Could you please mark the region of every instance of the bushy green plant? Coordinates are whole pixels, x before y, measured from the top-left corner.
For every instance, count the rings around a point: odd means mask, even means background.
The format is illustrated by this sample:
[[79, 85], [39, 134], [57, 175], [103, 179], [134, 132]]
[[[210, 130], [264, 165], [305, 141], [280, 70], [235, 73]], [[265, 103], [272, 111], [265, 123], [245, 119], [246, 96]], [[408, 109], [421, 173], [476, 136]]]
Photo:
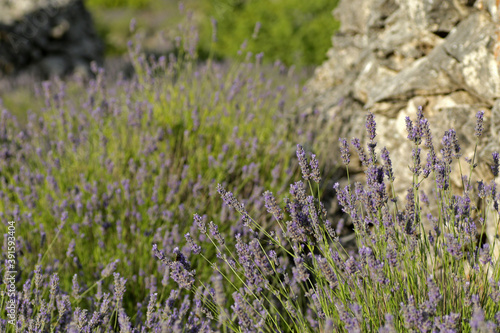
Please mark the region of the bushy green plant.
[[[226, 233], [240, 232], [232, 222], [235, 214], [217, 203], [216, 184], [222, 182], [236, 193], [249, 197], [246, 207], [258, 215], [265, 187], [284, 194], [287, 182], [297, 171], [292, 161], [293, 151], [292, 138], [305, 137], [306, 132], [293, 125], [293, 119], [288, 113], [301, 91], [284, 66], [266, 66], [254, 57], [232, 65], [213, 62], [198, 64], [196, 38], [187, 26], [176, 41], [178, 53], [165, 57], [148, 57], [139, 51], [139, 44], [129, 44], [130, 55], [136, 73], [132, 79], [110, 80], [103, 69], [93, 66], [93, 79], [53, 80], [38, 84], [38, 102], [43, 108], [31, 111], [23, 123], [1, 104], [0, 141], [2, 158], [0, 162], [0, 199], [1, 233], [6, 234], [10, 221], [15, 221], [17, 242], [15, 267], [19, 275], [18, 291], [28, 287], [35, 300], [18, 308], [18, 313], [30, 313], [35, 316], [48, 310], [40, 300], [56, 291], [38, 282], [53, 280], [71, 306], [96, 310], [103, 300], [95, 301], [97, 291], [113, 292], [108, 286], [115, 271], [121, 273], [114, 282], [121, 283], [121, 277], [129, 278], [129, 287], [118, 307], [110, 310], [110, 326], [116, 329], [120, 307], [130, 314], [140, 302], [146, 307], [151, 292], [160, 291], [159, 301], [164, 303], [174, 283], [166, 277], [163, 281], [164, 270], [151, 258], [151, 243], [157, 243], [171, 254], [190, 228], [195, 211], [206, 219], [229, 221], [219, 231]], [[45, 328], [62, 330], [69, 323], [56, 316], [54, 308], [45, 320]], [[202, 277], [211, 274], [195, 259], [192, 263]], [[30, 323], [24, 319], [19, 330], [26, 330]], [[4, 319], [5, 307], [0, 312]], [[0, 301], [5, 303], [6, 293]]]
[[[266, 61], [271, 62], [279, 59], [288, 65], [302, 66], [317, 65], [326, 59], [326, 52], [331, 46], [331, 37], [340, 25], [332, 16], [332, 11], [337, 4], [336, 0], [303, 1], [299, 0], [243, 0], [239, 1], [231, 0], [219, 0], [205, 4], [204, 11], [207, 16], [213, 16], [217, 22], [217, 42], [215, 46], [215, 54], [222, 57], [235, 57], [240, 46], [247, 40], [247, 51], [256, 53], [264, 52]], [[209, 48], [212, 28], [208, 17], [203, 23], [202, 47]]]
[[[208, 247], [217, 247], [218, 260], [208, 260], [216, 275], [228, 283], [215, 288], [233, 291], [231, 301], [223, 299], [219, 290], [203, 299], [203, 305], [227, 328], [233, 331], [252, 332], [255, 327], [263, 331], [316, 332], [497, 332], [500, 324], [500, 273], [498, 259], [492, 257], [497, 243], [483, 245], [477, 241], [477, 224], [484, 230], [485, 219], [490, 219], [499, 226], [498, 195], [495, 182], [478, 184], [478, 198], [473, 195], [470, 178], [476, 165], [476, 154], [469, 161], [468, 175], [462, 175], [465, 187], [460, 195], [454, 194], [449, 183], [452, 168], [460, 164], [460, 147], [454, 129], [447, 130], [442, 139], [442, 157], [437, 156], [428, 122], [420, 108], [415, 124], [407, 117], [408, 138], [415, 144], [409, 167], [413, 170], [413, 184], [402, 204], [388, 190], [397, 178], [392, 169], [391, 158], [386, 148], [377, 150], [374, 114], [368, 114], [366, 125], [369, 139], [365, 149], [358, 139], [353, 139], [351, 148], [357, 151], [361, 162], [366, 169], [366, 184], [350, 183], [343, 188], [335, 185], [340, 206], [353, 222], [358, 251], [347, 252], [339, 241], [338, 234], [317, 197], [320, 192], [321, 175], [315, 155], [309, 158], [301, 146], [297, 145], [297, 156], [304, 180], [291, 184], [290, 195], [281, 206], [270, 191], [265, 193], [266, 207], [270, 218], [277, 222], [273, 229], [256, 222], [232, 193], [219, 186], [218, 191], [224, 201], [243, 217], [243, 225], [255, 232], [245, 237], [237, 236], [237, 243], [234, 249], [223, 242], [224, 235], [207, 231], [205, 222], [195, 219], [195, 224], [208, 240], [204, 243], [192, 244], [193, 257], [204, 253]], [[419, 187], [425, 181], [432, 181], [439, 210], [433, 213], [429, 212], [429, 201]], [[340, 139], [342, 159], [347, 168], [350, 163], [350, 146], [346, 139]], [[476, 129], [476, 148], [483, 130], [483, 112], [478, 112]], [[496, 177], [499, 172], [499, 154], [494, 152], [491, 170]], [[420, 156], [422, 146], [429, 150], [427, 164], [422, 166]], [[191, 289], [184, 284], [186, 276], [177, 275], [179, 287]], [[423, 218], [429, 219], [430, 228], [424, 227]], [[165, 261], [164, 255], [155, 248], [156, 255]], [[476, 199], [483, 201], [484, 205], [475, 206]], [[232, 302], [231, 311], [226, 303]], [[176, 263], [167, 262], [172, 268]]]
[[124, 7], [137, 9], [141, 8], [145, 8], [151, 4], [152, 0], [85, 0], [86, 5], [92, 8], [122, 8]]

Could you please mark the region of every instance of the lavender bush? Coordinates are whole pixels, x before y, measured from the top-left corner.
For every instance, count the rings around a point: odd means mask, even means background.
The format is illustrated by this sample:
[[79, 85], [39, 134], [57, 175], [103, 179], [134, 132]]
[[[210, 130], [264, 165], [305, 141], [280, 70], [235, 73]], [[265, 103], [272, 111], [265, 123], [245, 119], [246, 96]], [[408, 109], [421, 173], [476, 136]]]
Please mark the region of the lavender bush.
[[[485, 219], [492, 218], [498, 223], [498, 196], [494, 180], [488, 185], [478, 181], [477, 197], [473, 196], [470, 177], [462, 176], [465, 187], [462, 194], [453, 194], [448, 180], [455, 160], [460, 158], [460, 147], [454, 130], [447, 131], [442, 138], [441, 157], [437, 155], [427, 121], [420, 108], [415, 124], [407, 118], [408, 138], [416, 145], [412, 152], [414, 179], [403, 206], [387, 190], [395, 178], [387, 150], [383, 147], [380, 159], [376, 150], [375, 120], [371, 113], [367, 119], [368, 143], [366, 152], [357, 139], [352, 142], [366, 168], [366, 184], [349, 184], [345, 188], [335, 185], [341, 206], [353, 221], [359, 250], [351, 254], [344, 250], [323, 206], [314, 195], [320, 179], [316, 158], [312, 154], [309, 161], [302, 147], [297, 145], [297, 156], [303, 180], [290, 185], [290, 197], [285, 199], [284, 207], [279, 206], [270, 191], [265, 192], [266, 210], [276, 223], [274, 227], [266, 228], [252, 219], [241, 203], [220, 185], [218, 191], [224, 201], [242, 216], [245, 227], [251, 230], [253, 234], [237, 235], [235, 250], [227, 246], [211, 221], [209, 230], [196, 214], [194, 223], [207, 239], [202, 246], [191, 242], [193, 257], [202, 256], [215, 271], [211, 283], [201, 281], [197, 288], [194, 274], [183, 264], [187, 259], [168, 260], [154, 247], [155, 254], [170, 270], [185, 268], [171, 275], [181, 288], [189, 289], [196, 295], [205, 294], [200, 303], [207, 318], [218, 323], [217, 328], [244, 332], [265, 331], [304, 332], [308, 331], [385, 332], [497, 332], [500, 322], [500, 289], [498, 264], [489, 245], [478, 243], [476, 222], [483, 228]], [[435, 188], [434, 195], [440, 206], [438, 212], [428, 212], [428, 201], [420, 189], [422, 181], [433, 181]], [[348, 166], [350, 153], [347, 141], [340, 138], [342, 159]], [[478, 139], [482, 134], [483, 112], [478, 112], [475, 134]], [[210, 259], [203, 255], [209, 244], [217, 249], [217, 259]], [[420, 145], [428, 149], [427, 165], [421, 165]], [[498, 173], [498, 154], [493, 153], [493, 175]], [[231, 300], [224, 298], [223, 286], [233, 292]], [[495, 216], [485, 216], [489, 205], [494, 206]], [[471, 172], [476, 166], [475, 156], [468, 160]], [[424, 228], [423, 220], [425, 213], [430, 227]]]
[[[340, 206], [352, 221], [358, 250], [348, 252], [338, 239], [341, 226], [330, 217], [321, 201], [324, 171], [320, 159], [296, 145], [297, 163], [290, 155], [291, 141], [306, 142], [309, 133], [286, 118], [287, 101], [293, 100], [299, 89], [274, 82], [283, 78], [283, 68], [263, 69], [258, 58], [228, 67], [213, 63], [197, 64], [195, 49], [196, 35], [186, 34], [176, 40], [182, 52], [169, 58], [147, 59], [132, 42], [129, 46], [137, 75], [132, 79], [108, 83], [102, 69], [94, 68], [95, 79], [69, 82], [55, 81], [43, 83], [40, 94], [46, 107], [30, 114], [25, 126], [5, 109], [0, 124], [0, 197], [2, 228], [11, 220], [17, 221], [15, 326], [7, 322], [7, 278], [0, 286], [0, 332], [324, 332], [496, 332], [500, 324], [500, 273], [493, 244], [481, 244], [479, 236], [487, 219], [498, 221], [498, 195], [495, 183], [473, 182], [476, 157], [465, 157], [470, 169], [463, 177], [463, 193], [453, 193], [448, 179], [462, 158], [455, 130], [448, 130], [437, 147], [421, 109], [414, 120], [407, 119], [408, 138], [414, 145], [412, 156], [413, 184], [402, 201], [391, 190], [396, 179], [388, 150], [377, 146], [375, 116], [367, 114], [368, 143], [341, 138], [341, 159], [348, 170], [353, 149], [366, 169], [366, 182], [334, 186]], [[477, 114], [476, 138], [482, 135], [483, 112]], [[434, 193], [422, 193], [422, 182], [433, 182]], [[498, 153], [492, 154], [492, 173], [498, 175]], [[434, 211], [429, 204], [431, 194], [439, 207]], [[428, 152], [425, 166], [421, 154]], [[8, 253], [5, 240], [2, 253]]]
[[[132, 79], [110, 77], [103, 69], [93, 66], [93, 79], [54, 80], [36, 84], [37, 102], [24, 121], [18, 117], [16, 108], [11, 112], [0, 102], [0, 211], [2, 242], [2, 263], [8, 259], [8, 221], [16, 221], [15, 277], [18, 294], [16, 299], [17, 327], [19, 331], [66, 331], [75, 325], [85, 331], [118, 331], [127, 316], [132, 326], [147, 329], [148, 305], [165, 304], [176, 284], [151, 255], [153, 242], [168, 253], [188, 254], [189, 248], [184, 243], [184, 234], [190, 232], [197, 243], [201, 236], [191, 226], [192, 215], [197, 212], [203, 221], [210, 219], [228, 222], [218, 230], [228, 236], [246, 232], [243, 227], [232, 223], [237, 217], [236, 213], [220, 205], [216, 188], [218, 183], [247, 198], [245, 205], [260, 222], [265, 223], [264, 198], [260, 195], [266, 188], [285, 195], [287, 183], [299, 172], [293, 160], [294, 147], [289, 138], [298, 136], [305, 140], [310, 133], [295, 124], [285, 111], [292, 108], [301, 91], [293, 73], [279, 63], [272, 66], [261, 65], [262, 55], [247, 54], [245, 62], [229, 64], [198, 63], [196, 52], [196, 33], [188, 26], [181, 26], [177, 42], [179, 53], [163, 57], [148, 57], [140, 52], [140, 36], [128, 46], [136, 74]], [[1, 332], [15, 331], [6, 321], [7, 284], [3, 282], [0, 306]], [[195, 259], [190, 265], [202, 276], [210, 277], [210, 270], [203, 273], [204, 263]], [[75, 317], [81, 324], [71, 323]]]
[[[195, 224], [217, 250], [217, 260], [211, 260], [203, 256], [204, 245], [192, 244], [193, 256], [202, 255], [214, 270], [214, 276], [227, 280], [225, 286], [233, 292], [231, 311], [222, 295], [221, 284], [200, 285], [195, 293], [205, 290], [207, 296], [204, 300], [206, 315], [224, 328], [247, 332], [260, 331], [304, 331], [392, 332], [409, 331], [432, 332], [496, 332], [500, 323], [498, 258], [492, 258], [490, 245], [478, 243], [476, 221], [483, 228], [485, 219], [492, 218], [498, 224], [498, 196], [494, 181], [487, 185], [478, 181], [477, 197], [473, 196], [470, 177], [462, 176], [465, 186], [461, 195], [453, 194], [448, 180], [454, 160], [460, 158], [460, 147], [454, 130], [447, 131], [442, 138], [441, 158], [437, 156], [428, 124], [420, 108], [415, 125], [407, 118], [408, 138], [414, 143], [413, 160], [414, 179], [403, 207], [397, 205], [397, 199], [387, 191], [388, 185], [395, 180], [388, 151], [383, 147], [380, 160], [376, 151], [375, 119], [371, 113], [367, 119], [368, 143], [366, 152], [356, 139], [352, 143], [360, 155], [361, 162], [366, 165], [366, 184], [351, 184], [343, 188], [335, 186], [340, 204], [353, 221], [359, 249], [356, 253], [348, 253], [343, 249], [322, 205], [314, 196], [314, 188], [321, 181], [314, 154], [308, 161], [302, 146], [297, 145], [297, 156], [304, 180], [292, 184], [284, 207], [279, 207], [271, 192], [265, 192], [266, 209], [276, 222], [275, 228], [265, 228], [251, 218], [241, 203], [221, 186], [217, 189], [223, 200], [243, 217], [243, 224], [254, 233], [245, 237], [238, 234], [235, 252], [226, 245], [214, 227], [207, 231], [205, 223], [195, 216]], [[435, 216], [428, 210], [426, 195], [419, 190], [423, 181], [432, 181], [435, 185], [434, 195], [440, 207]], [[349, 164], [349, 144], [341, 138], [341, 152], [344, 163]], [[185, 284], [186, 275], [175, 277], [180, 286], [193, 290], [194, 277], [189, 275], [190, 285]], [[482, 134], [483, 112], [478, 112], [475, 134], [478, 139]], [[428, 149], [427, 164], [421, 166], [420, 151], [422, 145]], [[498, 173], [498, 154], [493, 153], [493, 175]], [[495, 216], [485, 216], [489, 205], [494, 206]], [[475, 156], [468, 160], [471, 172], [476, 166]], [[422, 221], [425, 214], [431, 226], [425, 229]], [[176, 265], [157, 254], [171, 269]]]

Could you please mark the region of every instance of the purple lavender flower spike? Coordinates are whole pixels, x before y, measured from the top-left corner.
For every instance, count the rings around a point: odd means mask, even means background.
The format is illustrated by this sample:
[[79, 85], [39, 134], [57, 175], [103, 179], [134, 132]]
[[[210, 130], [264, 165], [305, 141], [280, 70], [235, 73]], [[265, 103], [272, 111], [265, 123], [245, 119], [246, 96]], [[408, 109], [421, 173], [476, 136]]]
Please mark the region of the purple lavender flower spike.
[[420, 155], [421, 149], [419, 148], [413, 148], [412, 151], [412, 156], [414, 163], [414, 167], [412, 171], [414, 175], [420, 175], [421, 171], [421, 160]]
[[202, 217], [201, 218], [198, 214], [194, 214], [194, 221], [200, 232], [200, 233], [205, 234], [207, 233], [206, 224]]
[[126, 284], [127, 279], [120, 277], [120, 273], [113, 273], [114, 279], [114, 297], [116, 304], [116, 308], [120, 308], [122, 303], [124, 294], [126, 290], [125, 284]]
[[361, 145], [360, 140], [356, 138], [354, 138], [351, 140], [351, 144], [353, 145], [357, 152], [359, 156], [361, 162], [363, 166], [368, 166], [369, 162], [369, 161], [362, 146]]
[[272, 214], [278, 221], [282, 221], [284, 218], [283, 212], [277, 203], [275, 198], [274, 197], [272, 192], [268, 191], [267, 191], [263, 194], [265, 202], [265, 206], [268, 212]]
[[478, 304], [474, 304], [473, 309], [472, 316], [470, 320], [470, 325], [473, 333], [474, 332], [497, 332], [497, 328], [496, 324], [491, 321], [487, 321], [485, 315], [485, 313], [482, 307]]
[[298, 181], [291, 185], [290, 186], [290, 193], [299, 203], [303, 205], [307, 205], [305, 187], [304, 188], [304, 183], [302, 181]]
[[500, 164], [499, 159], [499, 153], [497, 152], [493, 152], [492, 154], [493, 160], [493, 164], [491, 167], [492, 173], [494, 177], [497, 177], [499, 173], [499, 168]]
[[[166, 265], [168, 266], [172, 263], [171, 262], [167, 257], [166, 259], [165, 255], [158, 249], [157, 244], [153, 244], [152, 250], [154, 255], [161, 261]], [[101, 274], [104, 276], [104, 273]]]
[[292, 272], [295, 280], [300, 282], [304, 282], [308, 280], [309, 278], [309, 274], [305, 266], [304, 260], [300, 257], [295, 257], [297, 258], [294, 258], [295, 265], [292, 269]]
[[186, 233], [185, 236], [187, 242], [191, 248], [192, 252], [195, 254], [199, 254], [201, 251], [201, 247], [197, 244], [196, 244], [194, 240], [191, 236], [190, 233]]
[[389, 152], [385, 146], [382, 150], [381, 155], [381, 157], [384, 162], [384, 172], [386, 175], [388, 180], [392, 182], [395, 180], [392, 167], [392, 161], [391, 161]]
[[436, 174], [436, 182], [438, 189], [447, 190], [449, 186], [449, 175], [447, 171], [446, 164], [442, 162], [437, 164], [436, 164], [435, 168]]
[[171, 272], [170, 270], [171, 278], [178, 284], [180, 288], [189, 289], [191, 288], [194, 283], [195, 279], [194, 281], [193, 273], [185, 269], [181, 262], [177, 261], [173, 262], [170, 266]]
[[234, 209], [243, 216], [244, 226], [249, 227], [252, 221], [251, 220], [245, 208], [244, 204], [240, 203], [234, 196], [231, 192], [227, 191], [223, 188], [221, 184], [217, 184], [217, 190], [220, 195], [225, 203], [226, 204]]
[[296, 152], [299, 163], [302, 173], [303, 177], [306, 181], [310, 178], [310, 174], [309, 165], [308, 166], [307, 160], [304, 149], [303, 148], [300, 144], [297, 144], [297, 148]]
[[476, 115], [476, 119], [475, 136], [479, 138], [481, 136], [484, 129], [483, 125], [484, 117], [484, 111], [479, 111]]
[[116, 266], [119, 261], [119, 259], [116, 260], [108, 264], [101, 273], [102, 278], [105, 278], [109, 276], [113, 273], [116, 268]]
[[434, 146], [432, 140], [432, 135], [430, 129], [429, 123], [427, 119], [422, 119], [420, 122], [420, 126], [422, 129], [423, 136], [425, 139], [425, 147], [429, 149], [427, 164], [426, 168], [424, 168], [428, 171], [423, 170], [428, 174], [432, 171], [435, 164], [436, 164], [437, 158], [435, 152]]
[[440, 330], [440, 332], [453, 333], [457, 333], [457, 324], [460, 318], [460, 314], [456, 313], [449, 313], [451, 314], [440, 317], [435, 317], [434, 320], [434, 324], [436, 328]]
[[314, 182], [319, 183], [320, 183], [321, 179], [319, 167], [319, 162], [317, 159], [315, 154], [312, 154], [311, 157], [310, 164], [311, 172], [310, 176], [313, 180]]
[[457, 260], [463, 257], [462, 245], [458, 239], [452, 234], [447, 234], [445, 235], [446, 241], [446, 248], [449, 253]]
[[388, 313], [386, 314], [385, 315], [385, 322], [384, 326], [379, 329], [379, 333], [397, 333], [397, 331], [394, 325], [394, 316]]
[[367, 117], [366, 124], [365, 124], [370, 141], [373, 142], [374, 139], [376, 135], [376, 122], [375, 122], [373, 113], [369, 112]]
[[220, 246], [224, 246], [225, 242], [224, 238], [220, 233], [216, 224], [211, 221], [209, 224], [209, 228], [210, 232], [215, 239], [216, 239]]
[[247, 306], [246, 306], [244, 298], [239, 293], [235, 292], [236, 293], [233, 293], [234, 304], [231, 306], [234, 312], [237, 316], [239, 320], [239, 325], [244, 328], [244, 332], [249, 332], [253, 325], [253, 323], [248, 313]]
[[339, 138], [340, 146], [341, 158], [343, 162], [346, 166], [349, 165], [350, 161], [350, 157], [349, 144], [345, 138]]
[[479, 252], [479, 262], [483, 265], [485, 265], [492, 262], [492, 258], [490, 254], [490, 248], [488, 243], [485, 243]]
[[376, 162], [375, 148], [377, 144], [374, 140], [376, 135], [377, 135], [375, 131], [377, 126], [375, 122], [375, 118], [371, 112], [370, 112], [366, 118], [366, 130], [368, 133], [368, 137], [370, 138], [370, 142], [368, 142], [368, 151], [369, 164], [374, 165]]
[[406, 129], [408, 133], [408, 134], [407, 138], [411, 141], [414, 141], [414, 137], [415, 133], [413, 128], [413, 124], [410, 118], [411, 117], [406, 116], [405, 119], [406, 125]]

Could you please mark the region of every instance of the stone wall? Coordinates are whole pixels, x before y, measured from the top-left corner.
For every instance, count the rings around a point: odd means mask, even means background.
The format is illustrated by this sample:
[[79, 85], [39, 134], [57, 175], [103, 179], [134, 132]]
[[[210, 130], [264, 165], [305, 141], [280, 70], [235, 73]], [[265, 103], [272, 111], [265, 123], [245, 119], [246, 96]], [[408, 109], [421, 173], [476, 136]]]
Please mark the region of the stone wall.
[[[417, 107], [422, 105], [425, 117], [429, 119], [434, 137], [434, 145], [439, 149], [444, 131], [453, 128], [457, 131], [464, 156], [472, 157], [476, 141], [474, 136], [475, 114], [481, 110], [485, 111], [485, 131], [479, 143], [478, 157], [480, 162], [476, 179], [492, 180], [488, 163], [492, 162], [491, 152], [500, 150], [500, 77], [498, 69], [498, 12], [495, 1], [447, 0], [341, 0], [333, 15], [341, 21], [341, 29], [332, 38], [333, 47], [328, 51], [328, 60], [316, 69], [314, 76], [307, 84], [308, 94], [304, 99], [302, 112], [308, 113], [319, 112], [320, 116], [316, 142], [327, 147], [332, 153], [329, 159], [339, 162], [338, 137], [344, 137], [349, 140], [353, 137], [365, 138], [365, 121], [368, 110], [376, 116], [378, 148], [387, 147], [391, 154], [396, 175], [395, 190], [401, 199], [411, 184], [410, 162], [412, 145], [407, 138], [405, 116], [416, 119]], [[349, 167], [355, 179], [362, 179], [359, 161], [354, 160]], [[455, 188], [461, 188], [460, 176], [458, 172], [453, 175], [452, 183]], [[425, 164], [427, 152], [423, 150], [422, 159]], [[489, 230], [489, 237], [493, 237], [494, 231]]]
[[14, 74], [25, 71], [44, 77], [55, 75], [61, 76], [76, 70], [84, 72], [88, 72], [90, 62], [95, 60], [101, 62], [104, 48], [93, 27], [92, 19], [81, 0], [0, 0], [0, 74]]

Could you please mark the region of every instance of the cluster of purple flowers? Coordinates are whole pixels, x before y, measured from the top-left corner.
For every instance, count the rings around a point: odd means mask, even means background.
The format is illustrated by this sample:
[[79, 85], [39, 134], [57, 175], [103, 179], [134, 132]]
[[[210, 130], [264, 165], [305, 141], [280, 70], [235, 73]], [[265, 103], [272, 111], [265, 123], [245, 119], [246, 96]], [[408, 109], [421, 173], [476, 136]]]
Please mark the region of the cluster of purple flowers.
[[[259, 252], [268, 242], [247, 240], [254, 233], [244, 226], [268, 221], [267, 207], [279, 221], [285, 219], [285, 211], [277, 205], [297, 169], [290, 157], [294, 144], [283, 141], [283, 137], [308, 138], [311, 129], [275, 121], [283, 118], [283, 110], [291, 108], [300, 90], [285, 66], [278, 62], [270, 66], [261, 64], [262, 55], [249, 54], [246, 61], [232, 65], [218, 62], [198, 63], [193, 53], [193, 36], [180, 36], [180, 48], [189, 44], [189, 52], [156, 57], [140, 54], [140, 45], [131, 43], [130, 50], [135, 73], [130, 79], [93, 65], [91, 77], [57, 78], [41, 83], [34, 82], [36, 101], [26, 115], [6, 107], [0, 100], [0, 226], [2, 253], [7, 255], [9, 246], [5, 234], [8, 221], [16, 221], [15, 268], [16, 272], [15, 325], [7, 323], [5, 301], [0, 306], [0, 332], [82, 332], [207, 331], [220, 329], [221, 322], [258, 305], [247, 305], [244, 292], [237, 307], [225, 282], [226, 270], [211, 274], [212, 266], [198, 259], [190, 259], [189, 254], [226, 259], [234, 270], [239, 260], [236, 251], [227, 254], [224, 247], [237, 245], [236, 235], [241, 235], [251, 259], [246, 267], [248, 274], [256, 269], [269, 277], [272, 267], [283, 265], [276, 252]], [[4, 293], [8, 275], [3, 256], [0, 267], [0, 293]], [[319, 162], [314, 155], [310, 159], [312, 180], [320, 181]], [[200, 276], [217, 276], [207, 288], [200, 288], [196, 282]], [[224, 184], [224, 199], [229, 205], [221, 205], [217, 196], [217, 182]], [[206, 240], [213, 240], [219, 250], [206, 249]], [[192, 227], [189, 221], [195, 212], [199, 212]], [[243, 195], [247, 200], [237, 201], [235, 195]], [[275, 193], [262, 196], [267, 188]], [[284, 234], [274, 233], [275, 242]], [[255, 286], [261, 280], [254, 273]]]
[[[208, 302], [213, 305], [208, 312], [222, 324], [248, 332], [260, 329], [283, 331], [372, 331], [378, 327], [380, 332], [419, 331], [426, 332], [457, 332], [465, 330], [493, 332], [499, 327], [500, 313], [497, 265], [487, 244], [480, 247], [476, 240], [477, 230], [474, 221], [478, 212], [471, 198], [471, 188], [467, 187], [462, 196], [453, 194], [448, 186], [443, 186], [444, 179], [448, 179], [455, 159], [460, 159], [460, 150], [454, 130], [447, 131], [444, 136], [440, 158], [435, 154], [427, 120], [420, 109], [418, 125], [411, 124], [410, 140], [418, 147], [423, 143], [429, 151], [428, 172], [422, 177], [417, 168], [412, 169], [418, 182], [434, 174], [436, 197], [447, 203], [434, 218], [432, 210], [426, 215], [431, 223], [430, 231], [423, 227], [421, 216], [428, 207], [429, 199], [416, 184], [407, 191], [406, 204], [399, 211], [385, 187], [395, 180], [388, 149], [382, 148], [381, 165], [376, 157], [374, 137], [371, 133], [368, 147], [371, 157], [360, 158], [366, 167], [366, 185], [359, 183], [341, 188], [339, 184], [335, 185], [340, 205], [353, 223], [360, 250], [347, 252], [339, 240], [323, 205], [306, 192], [307, 184], [312, 188], [311, 164], [307, 162], [302, 146], [297, 146], [297, 155], [304, 180], [292, 184], [282, 210], [270, 190], [264, 193], [265, 207], [274, 222], [274, 226], [253, 223], [249, 231], [236, 235], [235, 255], [225, 242], [217, 241], [218, 232], [208, 232], [200, 216], [195, 215], [194, 223], [218, 249], [217, 260], [204, 257], [215, 272], [212, 282], [224, 279], [230, 284], [224, 287], [232, 291], [232, 308], [236, 321], [227, 318], [228, 309], [219, 304], [228, 304], [219, 284], [213, 286], [203, 285], [212, 290]], [[241, 214], [248, 214], [236, 197], [219, 185], [218, 190], [224, 202]], [[491, 184], [481, 186], [477, 199], [488, 199], [493, 206], [498, 199], [495, 185]], [[345, 165], [349, 164], [349, 147], [346, 140], [341, 140], [341, 151]], [[207, 247], [190, 244], [197, 254], [203, 254]], [[360, 154], [364, 153], [360, 140], [353, 140], [355, 148]], [[367, 131], [373, 131], [373, 117], [368, 117]], [[484, 225], [484, 218], [479, 216], [476, 223]], [[210, 230], [218, 230], [212, 221]], [[491, 276], [489, 282], [485, 283], [484, 276]], [[414, 165], [419, 163], [419, 159], [413, 158]]]
[[[285, 86], [273, 87], [272, 80], [263, 73], [254, 74], [261, 57], [230, 70], [219, 64], [186, 67], [175, 55], [150, 60], [130, 46], [137, 77], [108, 84], [104, 71], [93, 65], [94, 78], [67, 83], [57, 80], [43, 83], [39, 92], [46, 106], [41, 113], [30, 113], [24, 127], [2, 105], [0, 119], [0, 213], [1, 221], [15, 220], [19, 227], [15, 247], [18, 290], [13, 300], [17, 316], [14, 329], [5, 319], [5, 303], [0, 303], [0, 332], [212, 332], [217, 331], [274, 332], [392, 332], [409, 331], [432, 332], [495, 332], [500, 326], [500, 271], [494, 253], [495, 244], [482, 244], [477, 226], [484, 227], [491, 210], [497, 219], [500, 196], [494, 182], [478, 182], [476, 197], [469, 175], [463, 177], [463, 194], [452, 192], [449, 176], [463, 153], [453, 128], [445, 132], [439, 147], [435, 147], [429, 125], [420, 107], [414, 120], [406, 119], [408, 137], [413, 147], [410, 166], [414, 178], [402, 206], [390, 189], [397, 179], [388, 149], [377, 146], [375, 116], [369, 112], [366, 123], [368, 141], [339, 139], [341, 161], [348, 170], [351, 160], [351, 146], [357, 153], [367, 181], [333, 185], [343, 217], [332, 216], [320, 199], [323, 188], [320, 159], [297, 144], [296, 154], [302, 179], [287, 186], [297, 166], [287, 164], [293, 145], [278, 140], [283, 133], [276, 129], [267, 108], [281, 110], [285, 103]], [[194, 58], [193, 37], [177, 39], [178, 45], [187, 44], [186, 57]], [[347, 249], [344, 224], [354, 230], [356, 247]], [[484, 132], [484, 112], [478, 112], [475, 135], [478, 139]], [[494, 151], [491, 164], [493, 177], [499, 176], [499, 154]], [[5, 295], [7, 268], [2, 264], [0, 292]], [[434, 182], [433, 193], [423, 193], [422, 181]], [[85, 90], [83, 96], [72, 96], [72, 89]], [[7, 254], [8, 242], [4, 236], [2, 251]], [[469, 159], [472, 172], [477, 161]], [[421, 154], [428, 152], [425, 165]]]

